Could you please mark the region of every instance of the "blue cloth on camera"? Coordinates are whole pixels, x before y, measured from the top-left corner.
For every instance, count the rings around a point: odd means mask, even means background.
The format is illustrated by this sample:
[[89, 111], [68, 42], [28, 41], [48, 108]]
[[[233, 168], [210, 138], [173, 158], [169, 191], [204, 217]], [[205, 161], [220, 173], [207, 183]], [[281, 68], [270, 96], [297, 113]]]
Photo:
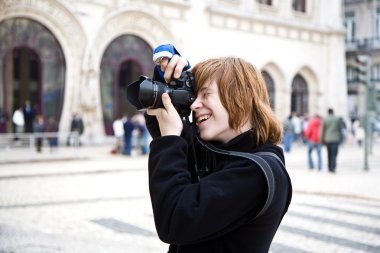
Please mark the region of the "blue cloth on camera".
[[[171, 44], [164, 44], [156, 47], [153, 52], [153, 60], [154, 62], [159, 63], [161, 58], [164, 57], [166, 57], [170, 59], [176, 54], [180, 56], [182, 56], [181, 55], [175, 47]], [[156, 75], [157, 74], [164, 82], [164, 73], [161, 69], [160, 65], [158, 64], [157, 64], [154, 70]], [[189, 61], [188, 64], [184, 69], [184, 71], [190, 69], [191, 67]]]

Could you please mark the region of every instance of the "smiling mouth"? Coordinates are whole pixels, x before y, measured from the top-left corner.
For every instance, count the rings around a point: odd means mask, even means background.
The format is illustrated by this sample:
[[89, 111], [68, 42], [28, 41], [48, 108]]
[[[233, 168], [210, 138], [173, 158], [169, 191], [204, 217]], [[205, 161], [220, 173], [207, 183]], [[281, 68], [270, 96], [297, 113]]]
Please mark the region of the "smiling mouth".
[[197, 124], [197, 125], [207, 120], [212, 116], [210, 115], [205, 115], [201, 116], [199, 118], [198, 117], [196, 122]]

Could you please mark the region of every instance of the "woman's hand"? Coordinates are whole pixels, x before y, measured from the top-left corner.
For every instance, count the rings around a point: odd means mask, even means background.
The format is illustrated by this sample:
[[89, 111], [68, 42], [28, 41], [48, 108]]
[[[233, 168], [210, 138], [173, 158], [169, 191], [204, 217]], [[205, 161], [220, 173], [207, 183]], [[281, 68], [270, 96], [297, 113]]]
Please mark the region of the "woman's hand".
[[[156, 116], [159, 126], [161, 134], [161, 136], [174, 135], [180, 136], [181, 133], [183, 128], [183, 124], [181, 119], [177, 111], [171, 102], [170, 96], [166, 93], [165, 93], [163, 94], [162, 95], [162, 100], [164, 107], [165, 108], [149, 109], [147, 110], [147, 114], [152, 116]], [[166, 76], [166, 71], [165, 74]]]
[[173, 76], [176, 80], [177, 79], [179, 78], [184, 68], [188, 65], [188, 61], [184, 58], [178, 55], [175, 55], [170, 59], [166, 57], [162, 58], [159, 62], [159, 64], [161, 67], [161, 69], [164, 73], [164, 77], [166, 82], [169, 83]]

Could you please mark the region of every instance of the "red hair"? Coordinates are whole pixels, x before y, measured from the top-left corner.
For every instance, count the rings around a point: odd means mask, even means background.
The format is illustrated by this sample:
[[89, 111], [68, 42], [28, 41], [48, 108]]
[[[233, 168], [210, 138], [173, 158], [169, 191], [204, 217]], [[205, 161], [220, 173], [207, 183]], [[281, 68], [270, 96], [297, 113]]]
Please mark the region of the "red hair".
[[218, 89], [221, 102], [229, 114], [229, 126], [238, 131], [250, 118], [253, 132], [257, 135], [257, 144], [267, 142], [268, 140], [275, 144], [279, 144], [282, 137], [282, 131], [280, 123], [270, 106], [268, 92], [263, 78], [260, 72], [250, 63], [240, 58], [232, 57], [222, 57], [202, 61], [192, 68], [196, 84], [196, 90], [200, 89], [210, 80], [214, 80], [218, 85]]

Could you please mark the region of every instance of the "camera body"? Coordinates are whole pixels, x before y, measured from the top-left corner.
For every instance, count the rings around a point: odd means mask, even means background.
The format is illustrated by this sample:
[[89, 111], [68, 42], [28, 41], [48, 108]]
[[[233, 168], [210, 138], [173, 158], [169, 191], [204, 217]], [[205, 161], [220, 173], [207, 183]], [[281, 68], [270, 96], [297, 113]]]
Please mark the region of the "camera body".
[[183, 71], [178, 79], [172, 79], [169, 83], [165, 83], [154, 81], [150, 78], [145, 76], [140, 76], [139, 80], [132, 83], [127, 87], [127, 100], [139, 110], [150, 108], [164, 108], [161, 98], [162, 94], [165, 93], [169, 94], [172, 102], [181, 116], [189, 116], [191, 111], [189, 106], [196, 100], [195, 87], [195, 79], [190, 71]]

